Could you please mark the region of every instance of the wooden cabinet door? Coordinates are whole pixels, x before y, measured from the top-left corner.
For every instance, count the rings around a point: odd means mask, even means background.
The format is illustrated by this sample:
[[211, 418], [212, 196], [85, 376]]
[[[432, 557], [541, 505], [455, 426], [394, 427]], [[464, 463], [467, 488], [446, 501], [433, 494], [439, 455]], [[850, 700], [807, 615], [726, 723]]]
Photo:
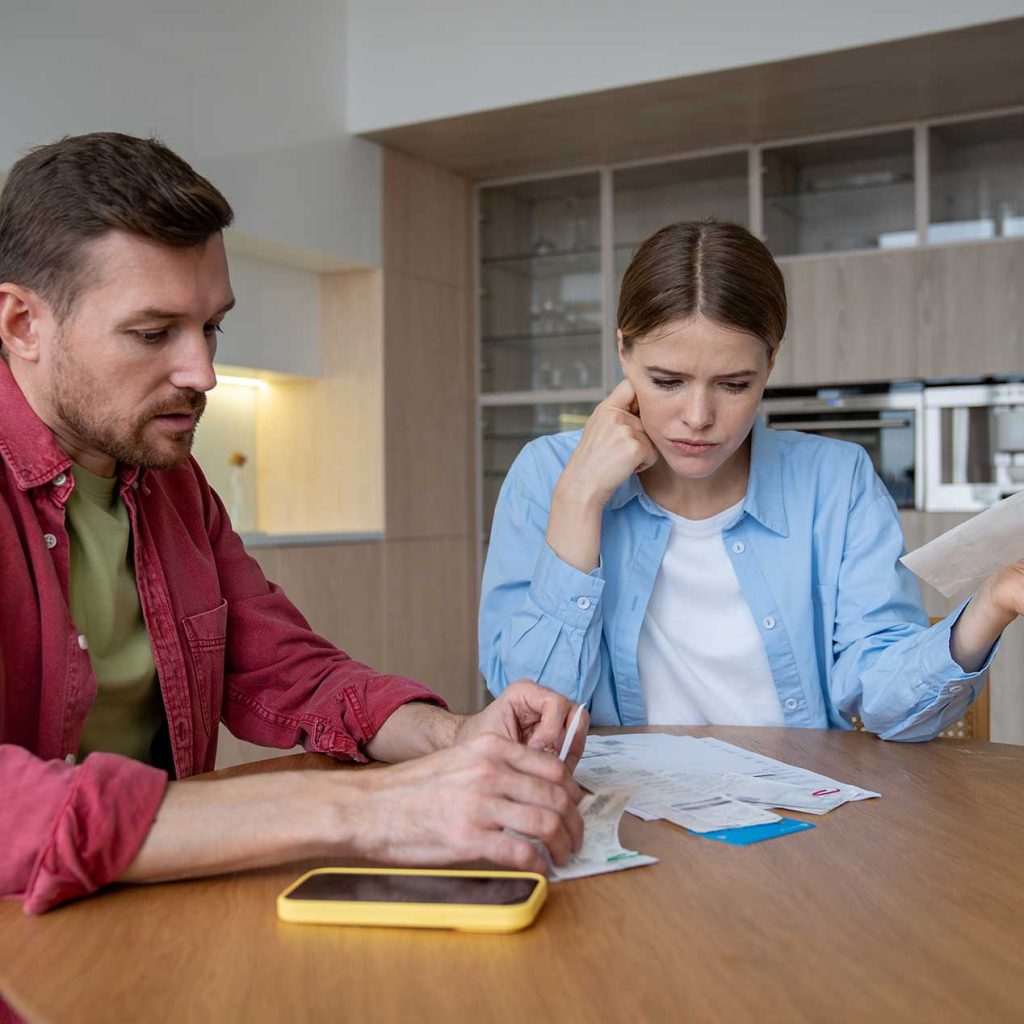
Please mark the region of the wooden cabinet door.
[[837, 383], [919, 377], [919, 311], [922, 267], [905, 252], [836, 255], [781, 262], [789, 300], [789, 323], [773, 384]]
[[921, 323], [921, 375], [930, 378], [1017, 374], [1024, 373], [1024, 240], [1008, 239], [974, 244], [950, 245], [914, 254], [924, 261], [926, 282]]

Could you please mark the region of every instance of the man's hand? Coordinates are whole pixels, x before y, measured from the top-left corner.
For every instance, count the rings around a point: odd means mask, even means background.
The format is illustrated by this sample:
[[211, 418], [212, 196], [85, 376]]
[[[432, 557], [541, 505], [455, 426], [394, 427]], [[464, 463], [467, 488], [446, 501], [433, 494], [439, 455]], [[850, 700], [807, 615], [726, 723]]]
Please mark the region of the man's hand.
[[576, 805], [582, 794], [565, 766], [549, 753], [535, 750], [491, 732], [482, 731], [447, 750], [381, 770], [357, 773], [361, 799], [343, 802], [347, 820], [339, 826], [351, 836], [359, 854], [384, 863], [430, 867], [485, 859], [503, 867], [547, 873], [545, 859], [523, 836], [542, 841], [559, 865], [582, 844], [583, 823]]
[[[496, 700], [481, 712], [464, 720], [456, 736], [456, 742], [460, 743], [486, 733], [492, 733], [513, 741], [526, 744], [530, 748], [556, 754], [560, 752], [568, 726], [577, 706], [562, 695], [528, 680], [519, 680], [509, 685]], [[566, 761], [569, 774], [573, 772], [583, 752], [589, 724], [589, 716], [584, 709]]]

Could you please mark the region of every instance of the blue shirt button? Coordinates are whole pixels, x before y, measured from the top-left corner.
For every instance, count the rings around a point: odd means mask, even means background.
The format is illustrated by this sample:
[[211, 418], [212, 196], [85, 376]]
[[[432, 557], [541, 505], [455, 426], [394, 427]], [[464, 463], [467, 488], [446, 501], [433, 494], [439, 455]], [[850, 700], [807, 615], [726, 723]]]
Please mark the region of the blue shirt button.
[[791, 711], [797, 708], [799, 702], [793, 698], [789, 698], [784, 702], [784, 706], [786, 709]]
[[765, 630], [770, 630], [774, 629], [776, 624], [776, 620], [771, 616], [767, 616], [762, 620], [762, 624]]
[[582, 596], [576, 599], [577, 606], [582, 610], [588, 610], [591, 606], [591, 601], [587, 596]]
[[740, 541], [735, 541], [732, 546], [732, 549], [735, 553], [740, 554], [744, 552], [746, 546], [744, 542]]

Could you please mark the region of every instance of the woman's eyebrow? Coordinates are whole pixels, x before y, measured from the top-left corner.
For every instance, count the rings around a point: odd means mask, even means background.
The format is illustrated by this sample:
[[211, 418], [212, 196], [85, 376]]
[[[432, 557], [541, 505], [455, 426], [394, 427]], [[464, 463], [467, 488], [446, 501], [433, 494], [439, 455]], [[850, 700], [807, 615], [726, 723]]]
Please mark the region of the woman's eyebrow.
[[[715, 375], [712, 379], [716, 380], [741, 378], [748, 377], [756, 377], [759, 372], [755, 369], [748, 368]], [[656, 366], [650, 366], [645, 369], [649, 374], [662, 376], [681, 377], [687, 377], [692, 375], [680, 371]]]

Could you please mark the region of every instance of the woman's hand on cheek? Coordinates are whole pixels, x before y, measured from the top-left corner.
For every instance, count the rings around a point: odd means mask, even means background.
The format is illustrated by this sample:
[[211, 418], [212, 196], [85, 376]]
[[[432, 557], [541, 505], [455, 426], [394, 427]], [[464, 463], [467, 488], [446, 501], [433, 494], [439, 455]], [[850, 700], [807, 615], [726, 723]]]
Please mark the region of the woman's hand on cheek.
[[633, 473], [641, 472], [654, 464], [659, 458], [657, 450], [644, 430], [640, 419], [636, 392], [628, 379], [624, 379], [594, 411], [588, 421], [580, 443], [570, 459], [557, 486], [560, 500], [604, 506], [618, 487]]

